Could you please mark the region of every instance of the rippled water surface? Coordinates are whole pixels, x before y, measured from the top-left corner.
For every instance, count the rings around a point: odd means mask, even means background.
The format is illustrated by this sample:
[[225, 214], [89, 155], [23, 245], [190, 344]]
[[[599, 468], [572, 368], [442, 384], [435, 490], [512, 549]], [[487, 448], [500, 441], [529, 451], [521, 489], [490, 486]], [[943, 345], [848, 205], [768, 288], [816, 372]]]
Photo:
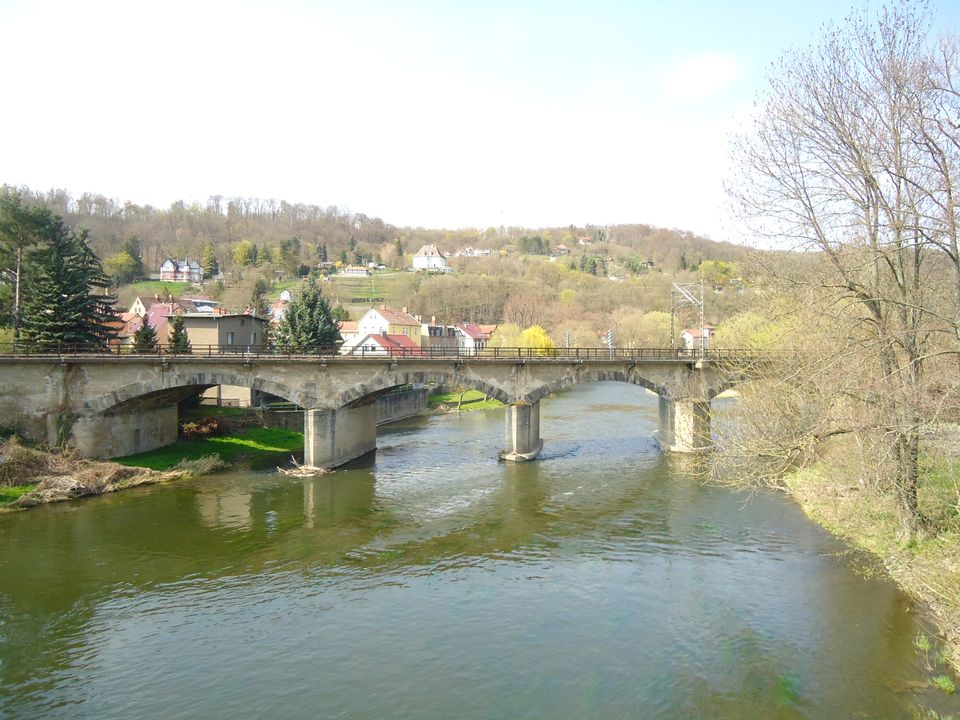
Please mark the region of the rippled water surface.
[[903, 718], [921, 708], [956, 713], [956, 700], [927, 686], [931, 673], [912, 645], [920, 627], [911, 604], [886, 579], [855, 571], [856, 561], [784, 498], [764, 493], [751, 498], [701, 486], [684, 471], [683, 459], [660, 456], [650, 438], [656, 423], [656, 400], [634, 387], [599, 383], [544, 400], [542, 409], [543, 460], [517, 466], [496, 461], [503, 429], [501, 412], [422, 418], [381, 429], [375, 461], [308, 481], [249, 470], [0, 516], [0, 717], [7, 718]]

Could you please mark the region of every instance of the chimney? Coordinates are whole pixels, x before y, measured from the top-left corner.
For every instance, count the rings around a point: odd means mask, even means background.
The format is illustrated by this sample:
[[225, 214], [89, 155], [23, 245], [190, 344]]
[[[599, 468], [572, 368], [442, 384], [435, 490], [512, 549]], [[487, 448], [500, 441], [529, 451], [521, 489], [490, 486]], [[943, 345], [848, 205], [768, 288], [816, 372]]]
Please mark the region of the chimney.
[[155, 293], [154, 298], [155, 301], [158, 302], [160, 301], [160, 297], [159, 293]]
[[403, 306], [402, 308], [402, 312], [407, 314], [408, 310], [407, 306]]
[[430, 324], [432, 325], [436, 325], [436, 316], [434, 315], [432, 315]]
[[418, 321], [416, 322], [422, 323], [422, 316], [420, 315], [415, 315], [414, 318]]

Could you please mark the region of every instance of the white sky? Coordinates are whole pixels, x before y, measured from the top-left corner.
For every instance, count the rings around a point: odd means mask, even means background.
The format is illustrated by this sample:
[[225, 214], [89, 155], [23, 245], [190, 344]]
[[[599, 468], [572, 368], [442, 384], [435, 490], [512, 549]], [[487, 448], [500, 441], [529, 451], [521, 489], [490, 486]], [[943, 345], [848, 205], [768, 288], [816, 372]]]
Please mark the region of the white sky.
[[[791, 45], [807, 44], [824, 21], [842, 18], [847, 5], [818, 0], [783, 8], [780, 3], [654, 2], [441, 2], [179, 1], [150, 2], [101, 0], [32, 2], [0, 0], [0, 57], [5, 77], [0, 127], [0, 182], [89, 192], [164, 208], [177, 199], [204, 202], [210, 195], [263, 197], [348, 208], [399, 225], [438, 227], [528, 226], [641, 222], [692, 230], [720, 240], [730, 236], [722, 191], [729, 133], [747, 118], [766, 66]], [[938, 9], [938, 22], [956, 24], [960, 8]]]

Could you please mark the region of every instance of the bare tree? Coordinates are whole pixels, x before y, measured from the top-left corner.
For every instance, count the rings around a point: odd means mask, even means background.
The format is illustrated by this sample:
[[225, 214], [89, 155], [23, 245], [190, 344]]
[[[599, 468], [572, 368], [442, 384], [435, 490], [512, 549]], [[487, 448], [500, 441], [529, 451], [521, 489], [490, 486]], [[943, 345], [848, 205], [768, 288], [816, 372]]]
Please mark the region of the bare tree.
[[[952, 190], [943, 191], [944, 182], [953, 180], [956, 145], [949, 146], [950, 111], [955, 112], [950, 88], [957, 69], [952, 60], [937, 63], [928, 42], [929, 17], [922, 8], [903, 3], [881, 10], [876, 17], [854, 12], [839, 28], [828, 28], [816, 46], [789, 54], [774, 68], [752, 129], [734, 142], [740, 171], [729, 191], [755, 232], [793, 250], [817, 253], [813, 271], [793, 272], [789, 262], [767, 268], [770, 274], [807, 290], [806, 310], [815, 307], [828, 353], [808, 353], [789, 376], [796, 387], [813, 387], [826, 417], [856, 421], [827, 431], [832, 435], [845, 431], [876, 442], [871, 451], [890, 469], [886, 479], [895, 496], [903, 535], [914, 536], [921, 522], [917, 498], [920, 438], [934, 406], [927, 368], [947, 353], [940, 340], [946, 331], [957, 337], [956, 296], [944, 286], [946, 259], [956, 255]], [[807, 440], [818, 438], [814, 422], [806, 431]]]

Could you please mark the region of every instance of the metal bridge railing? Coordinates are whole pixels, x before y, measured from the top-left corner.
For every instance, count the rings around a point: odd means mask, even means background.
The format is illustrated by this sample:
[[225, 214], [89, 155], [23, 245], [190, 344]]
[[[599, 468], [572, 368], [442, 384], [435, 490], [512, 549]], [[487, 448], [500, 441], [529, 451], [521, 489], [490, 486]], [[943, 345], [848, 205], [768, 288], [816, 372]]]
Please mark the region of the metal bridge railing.
[[373, 349], [361, 345], [342, 355], [337, 347], [303, 347], [228, 345], [193, 345], [189, 352], [178, 351], [167, 345], [159, 345], [149, 352], [137, 353], [132, 346], [113, 344], [106, 346], [68, 344], [42, 345], [27, 343], [0, 343], [0, 358], [37, 357], [88, 359], [140, 359], [157, 358], [176, 360], [193, 358], [312, 359], [347, 361], [355, 359], [450, 359], [505, 361], [668, 361], [693, 362], [700, 360], [741, 362], [751, 360], [772, 359], [778, 352], [736, 349], [610, 348], [529, 348], [509, 347], [461, 348], [441, 347]]

